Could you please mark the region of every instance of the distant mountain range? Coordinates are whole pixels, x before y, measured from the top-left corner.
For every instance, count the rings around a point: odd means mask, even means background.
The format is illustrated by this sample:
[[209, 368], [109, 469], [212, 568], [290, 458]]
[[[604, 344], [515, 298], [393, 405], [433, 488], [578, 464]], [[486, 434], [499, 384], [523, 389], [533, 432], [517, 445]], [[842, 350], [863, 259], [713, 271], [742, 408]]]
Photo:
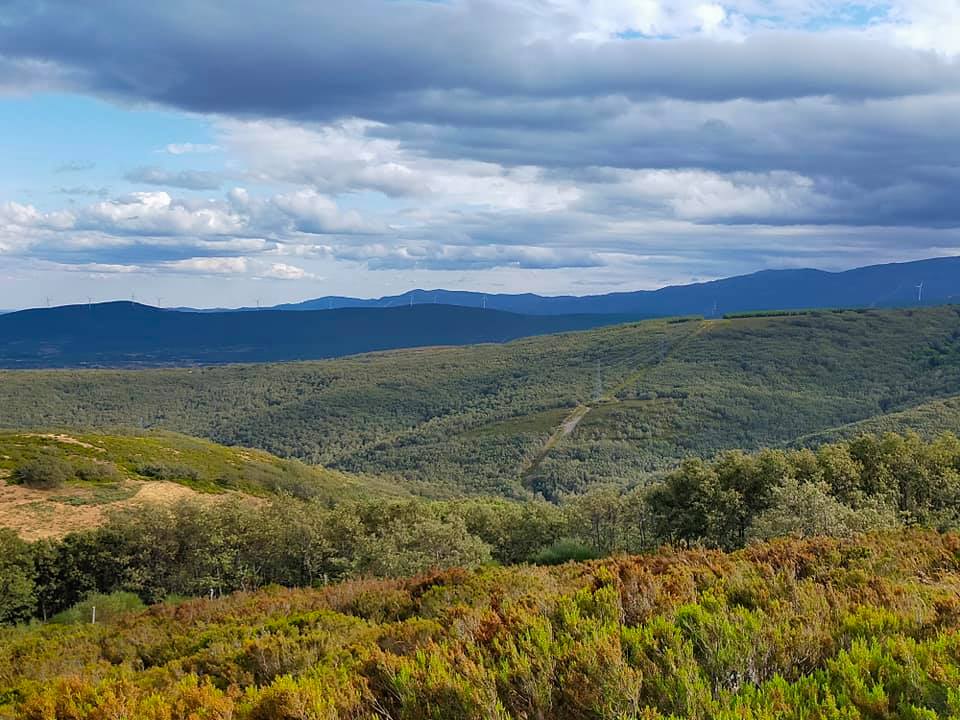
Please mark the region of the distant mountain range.
[[[812, 269], [770, 270], [708, 282], [666, 287], [658, 290], [626, 292], [583, 296], [544, 296], [533, 294], [489, 294], [461, 291], [416, 289], [399, 295], [370, 299], [336, 296], [327, 296], [296, 303], [278, 305], [268, 309], [288, 311], [311, 311], [361, 307], [382, 308], [428, 304], [439, 304], [491, 309], [533, 315], [594, 314], [627, 314], [632, 316], [655, 317], [697, 314], [709, 317], [729, 313], [759, 310], [820, 308], [827, 307], [899, 307], [919, 304], [934, 305], [960, 300], [960, 256], [869, 266], [842, 272], [830, 272]], [[258, 308], [240, 308], [249, 311]]]
[[914, 262], [871, 266], [837, 273], [814, 270], [772, 270], [715, 281], [643, 291], [587, 296], [541, 296], [533, 294], [489, 294], [441, 290], [413, 290], [401, 295], [370, 299], [333, 296], [272, 307], [190, 311], [186, 308], [163, 310], [127, 301], [29, 310], [0, 314], [0, 367], [47, 367], [202, 364], [327, 358], [385, 349], [507, 341], [521, 337], [589, 328], [651, 317], [691, 315], [716, 316], [739, 312], [837, 307], [892, 307], [960, 302], [960, 258], [939, 258]]
[[351, 308], [332, 311], [285, 312], [274, 309], [251, 313], [225, 312], [193, 313], [157, 309], [128, 301], [19, 311], [0, 316], [0, 367], [152, 366], [319, 359], [387, 349], [509, 341], [516, 338], [621, 323], [631, 318], [625, 315], [527, 316], [504, 312], [446, 305], [405, 307], [389, 309]]

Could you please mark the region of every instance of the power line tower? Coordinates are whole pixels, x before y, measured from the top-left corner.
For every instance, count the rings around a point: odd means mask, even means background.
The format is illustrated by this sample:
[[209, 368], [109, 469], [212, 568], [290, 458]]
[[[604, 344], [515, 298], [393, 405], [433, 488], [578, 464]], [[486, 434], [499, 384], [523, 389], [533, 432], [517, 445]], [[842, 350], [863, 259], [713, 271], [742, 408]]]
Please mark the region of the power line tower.
[[593, 402], [598, 402], [602, 399], [603, 393], [603, 381], [601, 365], [599, 361], [597, 361], [595, 371], [595, 378], [594, 389], [592, 398]]

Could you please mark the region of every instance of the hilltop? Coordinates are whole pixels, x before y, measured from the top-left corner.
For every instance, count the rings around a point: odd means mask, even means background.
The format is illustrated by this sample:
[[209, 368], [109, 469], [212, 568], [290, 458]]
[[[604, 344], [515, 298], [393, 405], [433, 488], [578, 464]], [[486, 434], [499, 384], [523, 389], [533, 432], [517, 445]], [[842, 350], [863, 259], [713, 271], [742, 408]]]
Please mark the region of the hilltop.
[[98, 433], [0, 431], [0, 527], [10, 527], [26, 538], [53, 537], [99, 525], [110, 511], [138, 506], [191, 500], [203, 503], [215, 502], [222, 497], [265, 498], [280, 494], [329, 502], [370, 497], [395, 497], [404, 495], [402, 487], [370, 477], [360, 477], [276, 457], [260, 450], [227, 447], [170, 432]]
[[511, 294], [419, 289], [396, 295], [370, 299], [336, 296], [327, 296], [296, 303], [279, 304], [272, 309], [296, 311], [358, 307], [379, 308], [438, 303], [538, 315], [594, 313], [658, 317], [694, 314], [712, 316], [749, 311], [846, 307], [899, 307], [942, 304], [960, 297], [960, 257], [945, 257], [917, 261], [868, 266], [841, 272], [832, 272], [808, 268], [769, 270], [711, 281], [664, 287], [659, 289], [580, 296], [544, 296], [531, 293]]
[[526, 497], [536, 492], [553, 498], [601, 483], [630, 484], [692, 456], [708, 456], [723, 449], [786, 445], [804, 437], [955, 396], [960, 385], [960, 309], [948, 306], [913, 310], [822, 311], [712, 320], [693, 319], [653, 320], [587, 331], [524, 339], [501, 345], [404, 350], [319, 362], [154, 370], [17, 371], [0, 373], [0, 423], [16, 427], [145, 427], [169, 429], [227, 444], [252, 447], [349, 472], [398, 476], [423, 495], [446, 496], [469, 493]]

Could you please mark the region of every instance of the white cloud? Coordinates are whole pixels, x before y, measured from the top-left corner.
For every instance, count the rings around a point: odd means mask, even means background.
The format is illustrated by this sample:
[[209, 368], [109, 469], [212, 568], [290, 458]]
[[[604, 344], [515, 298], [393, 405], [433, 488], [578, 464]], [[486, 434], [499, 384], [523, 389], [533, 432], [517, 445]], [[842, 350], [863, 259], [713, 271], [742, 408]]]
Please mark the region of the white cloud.
[[573, 183], [548, 181], [540, 168], [529, 166], [507, 167], [494, 163], [426, 156], [404, 148], [398, 140], [380, 137], [373, 133], [385, 127], [381, 124], [355, 119], [324, 126], [298, 126], [287, 122], [223, 120], [220, 124], [222, 144], [241, 159], [255, 177], [264, 181], [306, 184], [323, 193], [343, 193], [359, 191], [376, 191], [395, 198], [413, 198], [459, 204], [546, 212], [560, 209], [577, 200], [580, 192]]
[[795, 173], [784, 172], [723, 174], [697, 170], [620, 170], [610, 174], [618, 181], [609, 187], [596, 186], [599, 203], [615, 201], [625, 203], [627, 212], [632, 208], [634, 213], [653, 212], [681, 220], [724, 222], [740, 219], [749, 221], [804, 218], [820, 213], [831, 204], [830, 198], [820, 193], [812, 179]]
[[259, 274], [263, 277], [286, 280], [293, 280], [310, 279], [316, 277], [312, 274], [299, 267], [283, 263], [274, 263], [267, 269]]
[[896, 41], [910, 47], [923, 50], [931, 50], [947, 56], [954, 56], [960, 53], [960, 3], [956, 0], [894, 0], [890, 14], [893, 21], [893, 28], [882, 28], [891, 32]]
[[245, 257], [197, 257], [162, 263], [163, 268], [179, 272], [218, 275], [242, 274], [247, 272], [248, 262]]
[[365, 223], [357, 211], [342, 212], [332, 199], [311, 189], [304, 189], [292, 193], [277, 195], [272, 200], [272, 205], [290, 218], [296, 230], [307, 233], [318, 234], [369, 232], [373, 228]]
[[164, 152], [174, 155], [197, 154], [207, 154], [217, 152], [222, 148], [215, 144], [200, 144], [186, 142], [188, 143], [175, 143], [167, 144], [160, 152]]
[[175, 199], [165, 191], [154, 192], [134, 192], [123, 198], [99, 202], [77, 211], [75, 225], [79, 229], [99, 230], [110, 233], [133, 233], [163, 235], [245, 235], [247, 230], [244, 218], [230, 213], [223, 203], [204, 201], [193, 203]]

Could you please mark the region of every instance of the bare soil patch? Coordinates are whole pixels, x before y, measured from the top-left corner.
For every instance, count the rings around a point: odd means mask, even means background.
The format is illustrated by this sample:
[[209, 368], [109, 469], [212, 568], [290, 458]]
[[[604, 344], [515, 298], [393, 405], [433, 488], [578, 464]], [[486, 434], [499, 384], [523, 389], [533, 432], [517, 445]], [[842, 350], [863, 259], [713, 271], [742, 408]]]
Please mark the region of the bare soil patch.
[[156, 504], [172, 504], [182, 500], [192, 500], [207, 503], [217, 502], [228, 496], [198, 493], [185, 486], [170, 482], [154, 481], [126, 483], [123, 487], [132, 491], [133, 495], [120, 501], [96, 504], [92, 501], [97, 488], [85, 487], [72, 487], [53, 490], [36, 490], [0, 480], [0, 527], [12, 527], [25, 541], [61, 537], [71, 532], [91, 529], [103, 524], [111, 511]]

